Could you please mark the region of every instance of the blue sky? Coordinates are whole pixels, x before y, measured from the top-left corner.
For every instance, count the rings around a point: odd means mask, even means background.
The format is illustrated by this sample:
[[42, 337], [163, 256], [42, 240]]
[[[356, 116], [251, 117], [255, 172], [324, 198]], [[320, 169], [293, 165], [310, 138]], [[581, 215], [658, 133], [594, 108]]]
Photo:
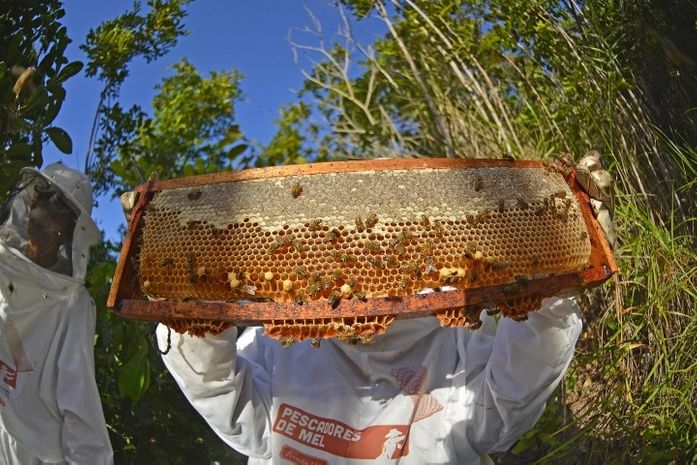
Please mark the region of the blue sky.
[[[190, 31], [166, 57], [148, 64], [139, 59], [130, 66], [130, 73], [121, 90], [121, 101], [124, 106], [138, 104], [148, 111], [155, 92], [155, 85], [171, 72], [172, 65], [185, 57], [203, 73], [236, 69], [245, 75], [241, 85], [245, 98], [236, 108], [236, 116], [243, 132], [260, 143], [266, 143], [274, 133], [273, 121], [279, 116], [279, 106], [292, 102], [303, 81], [302, 68], [309, 69], [308, 61], [296, 63], [288, 38], [290, 30], [296, 38], [317, 46], [317, 40], [300, 30], [313, 24], [311, 12], [322, 26], [323, 38], [327, 43], [336, 39], [341, 18], [333, 3], [323, 0], [196, 0], [188, 6], [189, 14], [185, 20], [185, 26]], [[60, 160], [74, 167], [83, 165], [91, 125], [101, 89], [100, 82], [80, 74], [66, 83], [67, 98], [55, 124], [67, 130], [73, 140], [74, 150], [72, 155], [62, 155], [49, 143], [45, 149], [45, 163]], [[104, 1], [66, 0], [64, 22], [73, 41], [67, 51], [70, 60], [84, 60], [84, 55], [79, 49], [88, 31], [105, 20], [116, 17], [132, 6], [131, 1]], [[93, 216], [108, 238], [117, 240], [119, 227], [123, 222], [117, 200], [101, 197]], [[368, 18], [352, 24], [352, 33], [363, 43], [371, 43], [384, 32], [384, 26], [378, 19]]]

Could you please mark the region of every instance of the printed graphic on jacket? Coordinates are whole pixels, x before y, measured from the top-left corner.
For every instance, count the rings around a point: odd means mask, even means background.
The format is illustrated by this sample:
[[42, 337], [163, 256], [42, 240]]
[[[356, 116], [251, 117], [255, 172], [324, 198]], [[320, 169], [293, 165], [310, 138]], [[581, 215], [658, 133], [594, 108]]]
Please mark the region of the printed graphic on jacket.
[[3, 337], [13, 359], [14, 367], [0, 359], [0, 405], [5, 405], [10, 396], [11, 390], [16, 389], [17, 373], [34, 371], [24, 350], [21, 339], [13, 321], [7, 320], [4, 327]]
[[[334, 419], [318, 416], [292, 405], [284, 403], [280, 406], [273, 427], [273, 431], [304, 445], [338, 456], [354, 459], [396, 459], [409, 454], [408, 439], [411, 425], [427, 418], [443, 409], [443, 405], [431, 394], [423, 392], [427, 371], [424, 366], [417, 369], [401, 368], [393, 370], [392, 374], [400, 387], [401, 393], [409, 397], [414, 404], [409, 417], [409, 422], [405, 424], [392, 424], [370, 425], [361, 429]], [[296, 465], [324, 465], [326, 461], [303, 453], [289, 446], [283, 446], [280, 457]]]

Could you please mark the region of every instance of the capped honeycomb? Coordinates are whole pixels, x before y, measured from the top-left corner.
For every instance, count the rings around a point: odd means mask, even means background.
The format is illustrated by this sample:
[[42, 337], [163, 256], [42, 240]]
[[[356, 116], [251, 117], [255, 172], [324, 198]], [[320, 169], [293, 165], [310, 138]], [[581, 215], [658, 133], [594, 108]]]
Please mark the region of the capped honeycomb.
[[[522, 280], [581, 270], [590, 257], [591, 247], [585, 223], [575, 198], [562, 174], [539, 167], [497, 166], [467, 167], [455, 168], [368, 169], [242, 179], [156, 190], [143, 210], [136, 253], [140, 291], [151, 299], [223, 301], [227, 302], [268, 301], [296, 304], [323, 300], [338, 308], [342, 301], [414, 295], [422, 289], [449, 286], [459, 289], [514, 285]], [[266, 320], [267, 333], [279, 339], [300, 339], [343, 334], [348, 338], [369, 336], [354, 318], [350, 323], [334, 321], [276, 321]], [[536, 298], [518, 301], [513, 297], [500, 305], [505, 314], [521, 319], [540, 302]], [[474, 310], [438, 313], [443, 325], [472, 325]], [[384, 331], [391, 320], [365, 322], [374, 334]], [[297, 330], [283, 330], [284, 324]]]

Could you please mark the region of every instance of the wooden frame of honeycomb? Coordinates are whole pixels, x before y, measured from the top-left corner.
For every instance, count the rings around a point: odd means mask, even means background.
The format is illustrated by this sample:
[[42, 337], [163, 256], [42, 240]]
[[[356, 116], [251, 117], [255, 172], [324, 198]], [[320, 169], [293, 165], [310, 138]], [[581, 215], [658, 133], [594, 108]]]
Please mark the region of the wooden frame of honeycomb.
[[220, 331], [230, 325], [265, 325], [267, 334], [285, 342], [334, 336], [361, 343], [384, 331], [395, 318], [435, 315], [443, 325], [476, 327], [481, 309], [499, 310], [505, 315], [519, 320], [540, 307], [541, 299], [567, 289], [587, 287], [605, 282], [617, 269], [612, 253], [591, 210], [588, 196], [576, 183], [574, 167], [530, 161], [431, 158], [334, 162], [254, 169], [142, 184], [116, 270], [108, 304], [123, 317], [167, 323], [177, 330], [198, 334]]

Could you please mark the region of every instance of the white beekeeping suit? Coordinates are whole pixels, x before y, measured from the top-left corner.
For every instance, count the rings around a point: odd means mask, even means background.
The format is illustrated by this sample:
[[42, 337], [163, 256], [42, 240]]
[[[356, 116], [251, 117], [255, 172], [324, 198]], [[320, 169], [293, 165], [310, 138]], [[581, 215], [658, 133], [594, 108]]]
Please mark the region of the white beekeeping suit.
[[99, 231], [90, 217], [92, 205], [92, 192], [87, 176], [56, 162], [40, 172], [24, 168], [20, 179], [0, 214], [0, 462], [15, 465], [50, 463], [96, 465], [113, 464], [113, 454], [95, 381], [93, 345], [95, 326], [95, 305], [84, 285], [89, 248], [100, 240]]
[[194, 337], [169, 332], [160, 324], [157, 333], [161, 350], [166, 350], [169, 335], [172, 349], [162, 358], [188, 399], [225, 443], [250, 457], [250, 464], [447, 464], [489, 464], [488, 452], [506, 450], [539, 419], [549, 396], [561, 380], [571, 360], [582, 325], [575, 300], [568, 298], [545, 299], [542, 310], [531, 313], [525, 323], [502, 318], [498, 323], [484, 312], [482, 328], [474, 333], [462, 328], [440, 328], [436, 318], [398, 320], [371, 344], [354, 346], [334, 339], [323, 341], [319, 348], [312, 348], [308, 340], [283, 349], [278, 342], [262, 335], [261, 329], [247, 330], [239, 338], [235, 327], [216, 336]]

